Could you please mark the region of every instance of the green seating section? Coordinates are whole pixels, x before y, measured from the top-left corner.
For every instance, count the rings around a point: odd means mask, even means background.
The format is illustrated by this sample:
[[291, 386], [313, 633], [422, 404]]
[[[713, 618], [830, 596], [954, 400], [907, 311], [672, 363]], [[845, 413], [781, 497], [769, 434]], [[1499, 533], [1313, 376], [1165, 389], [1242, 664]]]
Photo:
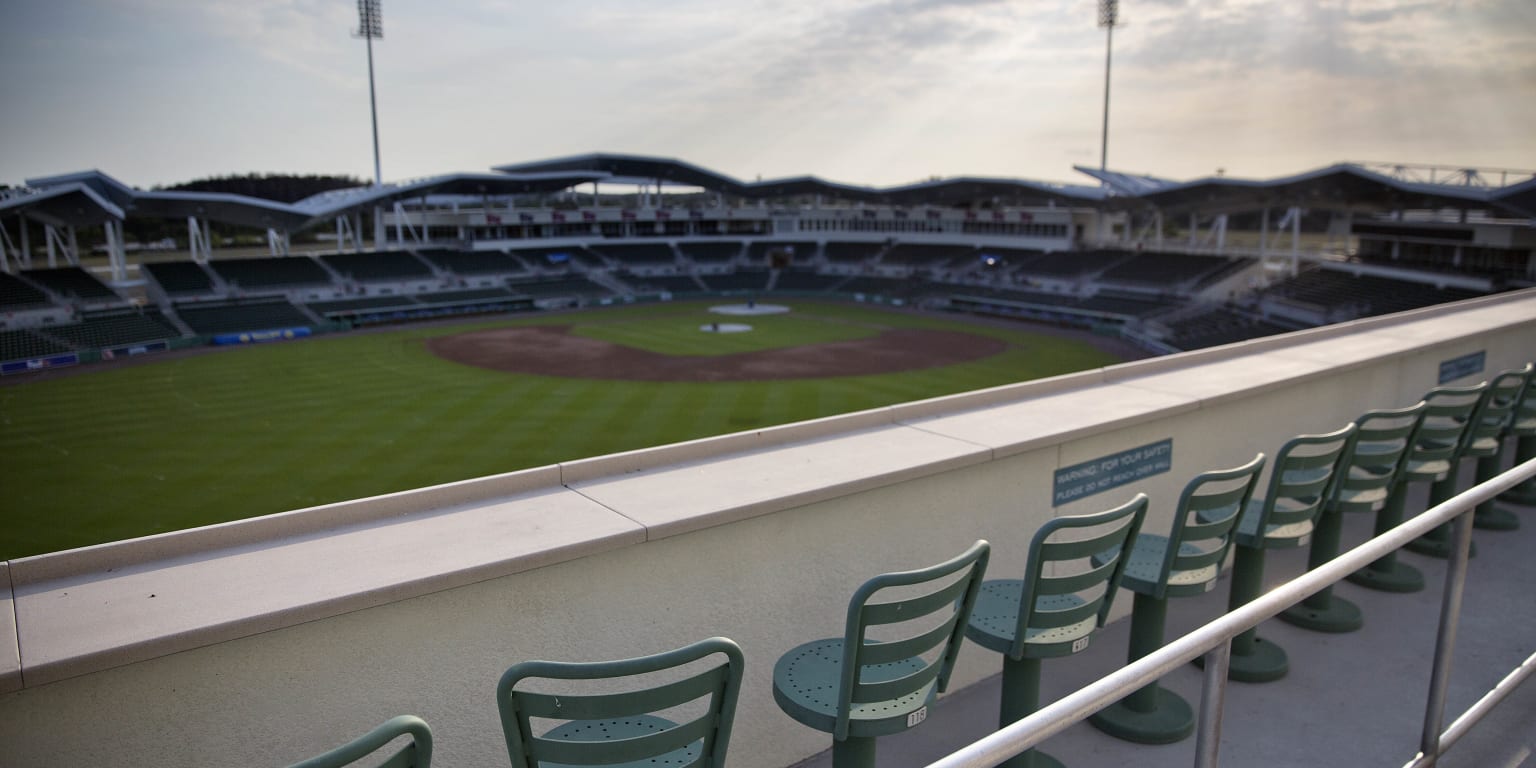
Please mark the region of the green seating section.
[[[684, 256], [696, 262], [703, 263], [721, 263], [730, 261], [743, 254], [743, 242], [709, 242], [679, 243], [678, 248]], [[807, 259], [811, 254], [806, 254]]]
[[142, 264], [141, 268], [156, 282], [167, 295], [211, 293], [214, 288], [212, 277], [202, 266], [194, 262], [159, 262]]
[[52, 303], [48, 296], [42, 291], [18, 277], [6, 272], [0, 272], [0, 309], [11, 311], [45, 307]]
[[346, 278], [359, 282], [375, 282], [431, 278], [434, 274], [431, 268], [409, 252], [395, 251], [382, 251], [373, 253], [348, 253], [327, 255], [320, 258], [333, 270]]
[[196, 305], [176, 304], [176, 313], [196, 334], [208, 335], [309, 326], [312, 321], [302, 311], [284, 300], [247, 303]]
[[27, 270], [23, 273], [26, 278], [47, 290], [67, 299], [98, 300], [121, 299], [117, 294], [83, 268], [73, 266], [65, 267]]
[[131, 310], [84, 317], [80, 323], [50, 327], [45, 330], [48, 335], [59, 339], [76, 349], [95, 349], [122, 346], [181, 337], [181, 332], [157, 310], [138, 311]]
[[306, 256], [289, 256], [225, 259], [212, 261], [207, 265], [229, 284], [243, 290], [250, 290], [266, 288], [323, 285], [332, 284], [332, 276], [314, 258]]
[[0, 330], [0, 361], [8, 361], [30, 359], [69, 352], [71, 347], [42, 335], [36, 331], [28, 329], [20, 330]]

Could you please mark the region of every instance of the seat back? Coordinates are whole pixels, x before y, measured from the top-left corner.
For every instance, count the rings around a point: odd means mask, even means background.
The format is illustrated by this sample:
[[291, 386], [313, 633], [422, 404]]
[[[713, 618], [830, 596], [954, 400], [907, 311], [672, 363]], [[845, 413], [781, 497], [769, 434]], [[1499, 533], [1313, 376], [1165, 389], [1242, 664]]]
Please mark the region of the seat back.
[[1455, 387], [1437, 387], [1426, 393], [1424, 400], [1427, 405], [1423, 421], [1410, 450], [1409, 462], [1453, 461], [1459, 457], [1464, 447], [1467, 429], [1487, 387], [1487, 381], [1475, 385]]
[[1206, 568], [1223, 562], [1233, 539], [1233, 529], [1252, 496], [1265, 463], [1265, 454], [1259, 453], [1245, 465], [1229, 469], [1210, 471], [1198, 475], [1187, 484], [1181, 493], [1160, 572], [1155, 597], [1166, 597], [1169, 578], [1172, 573]]
[[1490, 455], [1497, 450], [1497, 441], [1503, 436], [1513, 417], [1516, 409], [1528, 388], [1534, 366], [1528, 362], [1522, 369], [1502, 371], [1492, 379], [1472, 418], [1464, 439], [1464, 452], [1481, 442], [1494, 442], [1492, 449], [1486, 452]]
[[1339, 477], [1332, 497], [1335, 502], [1352, 497], [1375, 493], [1383, 500], [1405, 465], [1428, 407], [1427, 402], [1421, 401], [1407, 408], [1368, 410], [1355, 421], [1356, 433], [1341, 462]]
[[[962, 554], [929, 568], [880, 575], [863, 584], [855, 593], [848, 607], [834, 739], [848, 739], [852, 705], [891, 700], [916, 693], [935, 683], [938, 693], [945, 689], [963, 640], [963, 633], [984, 576], [991, 546], [980, 539]], [[918, 669], [893, 680], [865, 668], [911, 659], [923, 660]], [[884, 636], [877, 639], [869, 637], [872, 627]]]
[[398, 737], [408, 735], [412, 740], [381, 763], [376, 764], [377, 768], [430, 768], [433, 744], [430, 727], [421, 718], [405, 715], [393, 718], [353, 741], [322, 754], [295, 764], [290, 768], [341, 768], [356, 762], [379, 750]]
[[[686, 768], [723, 768], [742, 679], [743, 658], [739, 646], [727, 638], [715, 637], [659, 654], [622, 660], [586, 663], [531, 661], [514, 665], [503, 674], [497, 686], [497, 699], [509, 757], [514, 768], [537, 768], [543, 761], [565, 765], [599, 765], [653, 758], [697, 744], [696, 757]], [[716, 655], [719, 662], [669, 681], [613, 693], [550, 693], [516, 689], [525, 680], [562, 681], [616, 681], [673, 670]], [[578, 725], [584, 722], [641, 719], [658, 724], [657, 730], [643, 735], [595, 740], [566, 740], [547, 738], [550, 728], [535, 734], [531, 722], [532, 717]], [[690, 705], [699, 712], [684, 720], [673, 713]], [[669, 721], [652, 716], [668, 710]], [[707, 696], [708, 701], [701, 707], [695, 705]]]
[[1286, 442], [1277, 454], [1266, 491], [1258, 511], [1259, 517], [1255, 535], [1262, 538], [1270, 526], [1282, 526], [1314, 521], [1324, 505], [1332, 496], [1340, 475], [1341, 459], [1353, 444], [1357, 427], [1352, 422], [1341, 429], [1326, 434], [1297, 436]]
[[1514, 409], [1511, 426], [1511, 432], [1517, 435], [1528, 436], [1536, 433], [1536, 372], [1533, 372], [1528, 380], [1528, 383]]
[[[1071, 626], [1093, 616], [1101, 628], [1107, 619], [1127, 561], [1126, 555], [1142, 525], [1148, 505], [1147, 495], [1139, 492], [1133, 499], [1113, 509], [1088, 515], [1061, 517], [1050, 520], [1037, 531], [1030, 544], [1013, 643], [1008, 655], [1016, 660], [1023, 658], [1029, 631]], [[1050, 598], [1065, 596], [1068, 600], [1054, 601]]]

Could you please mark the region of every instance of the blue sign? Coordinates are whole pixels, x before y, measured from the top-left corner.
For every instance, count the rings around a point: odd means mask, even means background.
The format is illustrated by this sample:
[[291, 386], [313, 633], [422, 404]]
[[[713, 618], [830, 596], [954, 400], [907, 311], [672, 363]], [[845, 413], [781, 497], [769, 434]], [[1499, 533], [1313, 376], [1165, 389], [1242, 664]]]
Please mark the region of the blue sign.
[[1172, 459], [1172, 438], [1119, 452], [1057, 470], [1054, 477], [1053, 506], [1058, 506], [1152, 476], [1170, 471]]
[[50, 368], [79, 364], [79, 355], [75, 353], [63, 354], [24, 360], [6, 362], [0, 365], [0, 373], [5, 375], [43, 370]]
[[1485, 368], [1486, 362], [1486, 351], [1480, 351], [1441, 362], [1439, 366], [1439, 376], [1438, 383], [1442, 385], [1455, 380], [1482, 372]]
[[311, 330], [307, 327], [296, 327], [292, 328], [252, 331], [215, 335], [212, 339], [212, 343], [216, 345], [230, 345], [264, 343], [289, 340], [311, 336]]

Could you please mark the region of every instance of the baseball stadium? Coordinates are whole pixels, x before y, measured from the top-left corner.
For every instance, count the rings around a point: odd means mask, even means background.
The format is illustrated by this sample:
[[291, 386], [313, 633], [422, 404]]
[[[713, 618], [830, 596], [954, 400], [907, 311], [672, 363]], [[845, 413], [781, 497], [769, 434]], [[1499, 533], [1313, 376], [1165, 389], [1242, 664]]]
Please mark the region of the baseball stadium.
[[1267, 178], [1174, 178], [1076, 164], [1077, 183], [963, 174], [889, 187], [803, 176], [749, 180], [673, 157], [598, 151], [384, 183], [377, 179], [285, 201], [228, 191], [142, 189], [98, 169], [34, 176], [0, 194], [0, 765], [68, 765], [645, 765], [836, 768], [1260, 765], [1525, 766], [1536, 748], [1536, 655], [1536, 558], [1536, 171], [1417, 163], [1343, 162]]

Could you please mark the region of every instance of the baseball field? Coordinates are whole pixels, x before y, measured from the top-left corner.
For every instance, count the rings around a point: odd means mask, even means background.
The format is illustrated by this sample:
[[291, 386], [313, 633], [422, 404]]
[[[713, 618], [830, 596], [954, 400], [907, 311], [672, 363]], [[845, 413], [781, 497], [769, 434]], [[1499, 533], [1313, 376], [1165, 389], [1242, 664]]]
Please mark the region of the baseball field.
[[1088, 339], [859, 305], [789, 301], [786, 314], [727, 317], [708, 311], [715, 302], [640, 305], [446, 325], [412, 326], [162, 357], [7, 382], [0, 389], [0, 560], [9, 559], [708, 436], [791, 422], [1098, 367], [1123, 359]]

